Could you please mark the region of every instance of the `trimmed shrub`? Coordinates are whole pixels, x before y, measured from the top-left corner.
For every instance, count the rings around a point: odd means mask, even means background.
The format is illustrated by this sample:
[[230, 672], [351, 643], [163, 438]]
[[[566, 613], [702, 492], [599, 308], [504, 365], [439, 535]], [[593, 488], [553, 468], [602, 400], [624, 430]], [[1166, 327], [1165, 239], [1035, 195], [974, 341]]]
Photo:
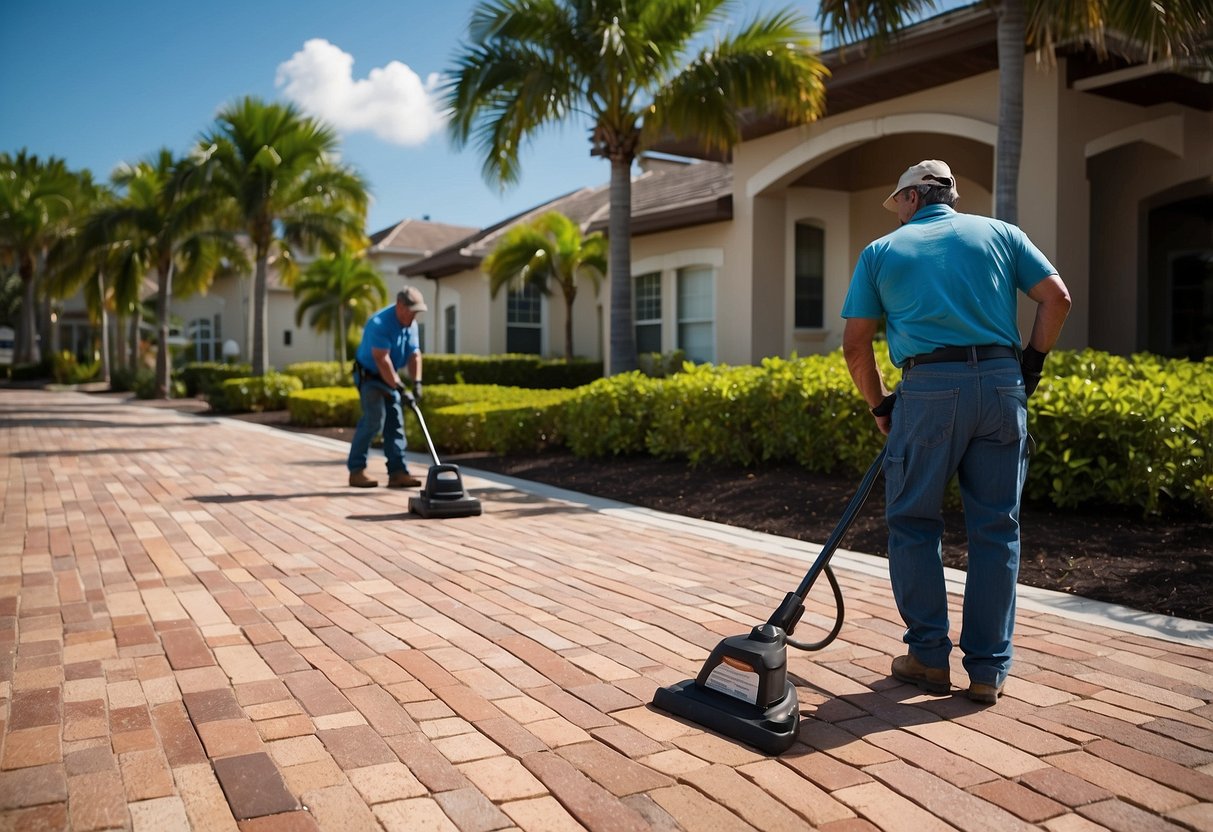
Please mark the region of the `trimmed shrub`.
[[[490, 450], [501, 454], [531, 452], [561, 444], [561, 408], [575, 393], [571, 390], [534, 390], [493, 400], [472, 401], [423, 410], [434, 444], [445, 453], [457, 453], [480, 450]], [[417, 420], [405, 416], [406, 432], [410, 446], [421, 451], [427, 448]]]
[[427, 384], [486, 384], [534, 389], [575, 388], [602, 377], [603, 363], [579, 359], [569, 364], [561, 360], [547, 360], [535, 355], [523, 354], [508, 354], [488, 356], [456, 354], [426, 354], [424, 358], [424, 379]]
[[290, 424], [309, 427], [326, 426], [349, 427], [356, 426], [361, 414], [359, 391], [352, 387], [333, 387], [307, 388], [290, 393], [287, 399], [287, 408], [290, 413]]
[[1061, 507], [1099, 504], [1132, 507], [1146, 514], [1159, 512], [1165, 499], [1189, 505], [1213, 516], [1213, 403], [1207, 397], [1213, 386], [1213, 360], [1191, 362], [1141, 354], [1127, 358], [1086, 350], [1050, 356], [1043, 381], [1029, 403], [1029, 428], [1037, 442], [1037, 452], [1031, 461], [1026, 491], [1029, 497], [1048, 500]]
[[84, 383], [95, 379], [100, 371], [100, 362], [81, 364], [74, 353], [64, 350], [55, 355], [52, 360], [52, 376], [57, 383], [71, 385]]
[[353, 387], [352, 364], [347, 361], [344, 373], [339, 362], [330, 362], [301, 362], [288, 365], [283, 372], [299, 378], [303, 384], [304, 389], [332, 387]]
[[35, 363], [24, 363], [12, 365], [9, 371], [10, 379], [16, 382], [32, 381], [51, 378], [52, 367], [49, 358]]
[[259, 377], [239, 378], [223, 381], [219, 393], [211, 402], [213, 408], [228, 412], [259, 412], [285, 409], [290, 393], [302, 390], [302, 382], [296, 377], [279, 373], [271, 372]]
[[233, 364], [214, 362], [189, 362], [180, 370], [180, 377], [184, 383], [186, 397], [202, 396], [210, 400], [218, 393], [223, 382], [230, 379], [250, 377], [252, 370], [251, 365], [239, 363]]
[[560, 427], [569, 448], [578, 456], [594, 457], [635, 454], [646, 451], [646, 436], [650, 428], [662, 383], [639, 372], [633, 372], [601, 379], [579, 389], [563, 406]]

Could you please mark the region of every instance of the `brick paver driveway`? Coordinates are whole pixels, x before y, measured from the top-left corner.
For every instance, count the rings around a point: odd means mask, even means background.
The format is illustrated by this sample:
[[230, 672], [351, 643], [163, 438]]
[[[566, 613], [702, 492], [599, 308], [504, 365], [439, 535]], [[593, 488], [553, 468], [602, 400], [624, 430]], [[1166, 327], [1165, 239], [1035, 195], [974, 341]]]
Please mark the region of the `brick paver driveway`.
[[[848, 603], [842, 637], [824, 652], [789, 656], [806, 720], [794, 749], [775, 759], [649, 708], [655, 687], [693, 676], [720, 637], [749, 631], [798, 582], [813, 547], [638, 510], [563, 499], [507, 481], [464, 476], [486, 507], [483, 517], [427, 521], [405, 514], [408, 492], [346, 489], [342, 445], [231, 421], [130, 404], [111, 396], [0, 390], [0, 453], [4, 467], [0, 560], [0, 828], [98, 830], [562, 830], [801, 830], [1213, 829], [1213, 628], [1024, 592], [1015, 671], [1002, 701], [983, 710], [961, 696], [928, 697], [887, 677], [890, 658], [901, 653], [900, 628], [880, 561], [845, 554], [836, 561]], [[833, 615], [825, 585], [815, 591], [797, 637], [814, 640]]]

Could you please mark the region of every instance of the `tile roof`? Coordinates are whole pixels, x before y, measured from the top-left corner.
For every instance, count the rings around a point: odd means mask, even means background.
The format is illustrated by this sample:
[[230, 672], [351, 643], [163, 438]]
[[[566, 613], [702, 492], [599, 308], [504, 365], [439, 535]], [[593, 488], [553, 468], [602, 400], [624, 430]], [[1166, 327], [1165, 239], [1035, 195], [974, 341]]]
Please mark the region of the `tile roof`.
[[[665, 164], [636, 176], [632, 182], [632, 222], [635, 235], [729, 219], [732, 215], [732, 165], [713, 162], [698, 162], [684, 165]], [[583, 188], [541, 204], [435, 252], [430, 256], [401, 268], [401, 274], [437, 278], [475, 267], [493, 249], [504, 233], [520, 223], [532, 220], [549, 211], [559, 211], [589, 231], [607, 231], [609, 211], [609, 184], [591, 188]]]

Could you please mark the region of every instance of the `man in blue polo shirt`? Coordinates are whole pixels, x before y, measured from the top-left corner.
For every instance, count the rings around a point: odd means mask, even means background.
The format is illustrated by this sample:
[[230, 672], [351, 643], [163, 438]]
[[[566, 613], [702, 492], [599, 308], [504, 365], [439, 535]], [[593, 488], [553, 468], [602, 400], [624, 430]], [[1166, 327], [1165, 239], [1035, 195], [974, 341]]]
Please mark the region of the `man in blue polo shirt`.
[[379, 311], [368, 320], [354, 361], [354, 381], [359, 391], [362, 413], [353, 437], [347, 462], [350, 486], [368, 488], [377, 486], [379, 482], [367, 476], [365, 471], [370, 444], [376, 434], [382, 433], [389, 477], [388, 488], [404, 488], [419, 486], [421, 481], [408, 473], [404, 455], [406, 447], [400, 390], [404, 387], [396, 368], [404, 366], [413, 382], [412, 394], [419, 401], [422, 394], [422, 355], [419, 348], [416, 316], [427, 309], [422, 293], [414, 287], [405, 287], [397, 296], [395, 304]]
[[[871, 408], [879, 430], [888, 435], [885, 468], [890, 577], [896, 602], [906, 625], [907, 655], [893, 659], [892, 676], [932, 693], [950, 692], [948, 608], [941, 554], [943, 497], [950, 478], [958, 475], [970, 545], [960, 640], [970, 700], [991, 704], [998, 700], [1010, 668], [1020, 547], [1020, 497], [1027, 469], [1027, 399], [1037, 387], [1045, 356], [1056, 341], [1070, 307], [1069, 293], [1054, 267], [1018, 227], [994, 219], [955, 212], [957, 183], [946, 163], [928, 159], [907, 169], [883, 206], [897, 214], [902, 227], [866, 246], [858, 261], [842, 311], [844, 354], [854, 382]], [[883, 319], [892, 362], [902, 369], [901, 385], [892, 394], [876, 366], [873, 340]], [[1016, 314], [1020, 291], [1037, 303], [1034, 327], [1022, 352]]]

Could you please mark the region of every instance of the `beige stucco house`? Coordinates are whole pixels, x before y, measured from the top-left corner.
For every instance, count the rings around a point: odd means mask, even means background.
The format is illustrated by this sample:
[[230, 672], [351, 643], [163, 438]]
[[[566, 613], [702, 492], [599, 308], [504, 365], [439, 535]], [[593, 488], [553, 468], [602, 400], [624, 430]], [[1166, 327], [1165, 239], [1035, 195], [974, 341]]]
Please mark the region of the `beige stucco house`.
[[[905, 167], [927, 157], [945, 159], [959, 178], [960, 211], [992, 213], [999, 84], [993, 13], [979, 6], [944, 14], [909, 29], [897, 45], [870, 61], [854, 50], [824, 55], [831, 69], [825, 117], [805, 127], [753, 123], [729, 159], [707, 159], [690, 143], [667, 142], [657, 150], [698, 158], [696, 164], [648, 167], [634, 181], [632, 268], [637, 343], [641, 351], [683, 348], [694, 359], [746, 365], [767, 356], [828, 351], [841, 344], [840, 310], [855, 261], [863, 245], [895, 228], [896, 218], [880, 206]], [[1019, 183], [1019, 223], [1050, 258], [1070, 288], [1075, 303], [1059, 346], [1197, 356], [1213, 354], [1213, 79], [1167, 63], [1146, 64], [1118, 54], [1101, 61], [1089, 49], [1059, 48], [1052, 63], [1026, 60], [1023, 151]], [[478, 265], [507, 227], [556, 207], [591, 229], [606, 229], [606, 187], [570, 193], [401, 268], [407, 278], [433, 281], [433, 351], [491, 353], [514, 349], [554, 355], [562, 350], [563, 304], [526, 294], [491, 297]], [[574, 313], [575, 352], [591, 358], [606, 358], [610, 299], [606, 291], [580, 293]], [[1021, 306], [1021, 329], [1031, 328], [1030, 302]]]
[[[252, 276], [231, 276], [218, 277], [206, 293], [172, 299], [170, 314], [185, 324], [177, 334], [185, 343], [187, 361], [216, 361], [225, 359], [225, 344], [235, 351], [234, 359], [247, 361], [249, 343], [248, 294]], [[399, 275], [400, 268], [474, 232], [475, 228], [408, 219], [372, 234], [366, 256], [382, 274], [392, 297], [405, 284]], [[292, 290], [283, 284], [277, 271], [271, 266], [268, 278], [268, 322], [269, 364], [279, 370], [295, 362], [335, 360], [333, 336], [296, 323], [296, 301]], [[82, 306], [74, 317], [70, 311], [64, 316], [64, 325], [71, 327], [76, 320], [87, 326]], [[430, 299], [434, 297], [434, 286], [426, 281], [415, 282]], [[423, 328], [423, 347], [431, 336]], [[303, 254], [299, 260], [304, 267], [310, 258]]]

